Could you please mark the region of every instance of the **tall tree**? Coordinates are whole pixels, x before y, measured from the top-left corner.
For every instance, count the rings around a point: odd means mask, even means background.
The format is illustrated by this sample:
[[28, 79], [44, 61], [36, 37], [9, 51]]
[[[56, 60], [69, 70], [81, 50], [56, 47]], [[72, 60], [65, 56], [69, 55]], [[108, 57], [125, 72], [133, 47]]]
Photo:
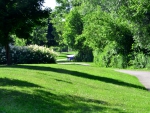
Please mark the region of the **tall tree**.
[[47, 23], [46, 25], [38, 26], [34, 27], [34, 28], [31, 34], [31, 38], [27, 40], [27, 45], [31, 44], [35, 44], [43, 46], [44, 45], [46, 45], [47, 41], [46, 34], [47, 36], [47, 31], [46, 33], [47, 29]]
[[77, 46], [76, 44], [77, 40], [77, 37], [82, 34], [83, 27], [83, 23], [82, 18], [78, 11], [75, 9], [73, 9], [69, 14], [66, 19], [65, 22], [65, 24], [64, 29], [65, 29], [63, 33], [63, 38], [65, 43], [69, 46], [74, 49], [80, 49], [78, 48], [82, 46], [81, 45]]
[[0, 43], [6, 48], [6, 52], [7, 64], [10, 64], [9, 46], [10, 39], [11, 39], [10, 35], [15, 34], [17, 37], [22, 38], [30, 38], [30, 36], [31, 32], [35, 25], [37, 25], [41, 24], [41, 18], [44, 18], [48, 16], [48, 9], [42, 9], [42, 5], [44, 1], [44, 0], [8, 0], [0, 0], [0, 36]]
[[62, 36], [64, 29], [64, 25], [66, 16], [68, 15], [72, 8], [81, 5], [79, 4], [83, 2], [79, 0], [56, 0], [56, 1], [59, 5], [55, 7], [55, 8], [52, 13], [52, 17], [51, 20], [52, 18], [52, 23], [54, 28], [54, 32], [53, 33], [55, 37], [56, 38], [60, 45], [64, 45], [63, 41], [62, 40]]
[[133, 0], [135, 1], [131, 1], [128, 3], [128, 7], [126, 7], [126, 12], [127, 12], [126, 14], [128, 15], [126, 15], [129, 20], [133, 22], [132, 30], [134, 34], [134, 40], [136, 41], [136, 45], [140, 47], [141, 48], [145, 48], [150, 50], [150, 4], [149, 6], [150, 2], [149, 0]]
[[53, 23], [52, 23], [50, 18], [48, 18], [48, 24], [47, 37], [46, 35], [47, 39], [47, 44], [50, 48], [50, 46], [54, 46], [58, 45], [58, 44], [55, 37], [55, 28], [53, 27]]

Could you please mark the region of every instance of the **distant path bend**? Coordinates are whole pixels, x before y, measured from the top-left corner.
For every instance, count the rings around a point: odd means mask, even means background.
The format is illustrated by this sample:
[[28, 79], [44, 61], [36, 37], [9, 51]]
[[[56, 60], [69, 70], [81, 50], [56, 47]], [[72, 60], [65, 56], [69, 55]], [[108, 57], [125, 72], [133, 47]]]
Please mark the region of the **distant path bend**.
[[147, 89], [150, 91], [150, 71], [138, 71], [124, 70], [114, 70], [116, 71], [129, 74], [133, 76], [136, 76], [139, 80], [145, 87]]

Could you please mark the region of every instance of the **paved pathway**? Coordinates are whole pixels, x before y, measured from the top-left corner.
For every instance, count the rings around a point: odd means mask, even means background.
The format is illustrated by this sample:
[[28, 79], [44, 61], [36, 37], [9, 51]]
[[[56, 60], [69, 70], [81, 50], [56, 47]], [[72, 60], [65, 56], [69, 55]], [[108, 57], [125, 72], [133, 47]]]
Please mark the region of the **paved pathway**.
[[72, 62], [64, 62], [60, 63], [57, 64], [64, 64], [66, 65], [69, 64], [81, 65], [88, 66], [90, 65], [86, 63], [82, 63]]
[[150, 91], [150, 71], [138, 71], [124, 70], [114, 70], [116, 71], [129, 74], [133, 76], [136, 76], [139, 80], [145, 87], [146, 88]]

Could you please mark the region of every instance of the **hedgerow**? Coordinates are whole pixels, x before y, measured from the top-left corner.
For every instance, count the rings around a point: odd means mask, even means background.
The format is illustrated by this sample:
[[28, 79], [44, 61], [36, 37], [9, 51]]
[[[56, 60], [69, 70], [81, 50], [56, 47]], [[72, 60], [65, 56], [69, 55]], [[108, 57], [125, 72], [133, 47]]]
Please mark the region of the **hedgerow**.
[[[41, 46], [35, 45], [31, 45], [27, 46], [10, 46], [10, 50], [11, 62], [14, 64], [26, 64], [41, 63], [54, 63], [56, 62], [56, 58], [57, 54], [51, 49]], [[4, 48], [0, 47], [0, 64], [5, 64], [6, 62], [6, 52]]]

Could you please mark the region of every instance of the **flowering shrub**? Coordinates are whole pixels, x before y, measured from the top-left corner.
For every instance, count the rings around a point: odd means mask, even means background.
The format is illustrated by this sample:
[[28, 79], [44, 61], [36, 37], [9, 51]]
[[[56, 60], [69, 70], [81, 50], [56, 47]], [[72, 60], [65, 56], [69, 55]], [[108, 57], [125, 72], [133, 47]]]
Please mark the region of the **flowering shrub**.
[[[32, 45], [28, 46], [10, 46], [10, 48], [11, 60], [13, 64], [26, 64], [41, 63], [54, 63], [56, 62], [56, 58], [57, 54], [51, 49], [41, 46], [35, 45]], [[4, 48], [0, 47], [0, 64], [5, 64], [6, 62], [6, 53]]]

